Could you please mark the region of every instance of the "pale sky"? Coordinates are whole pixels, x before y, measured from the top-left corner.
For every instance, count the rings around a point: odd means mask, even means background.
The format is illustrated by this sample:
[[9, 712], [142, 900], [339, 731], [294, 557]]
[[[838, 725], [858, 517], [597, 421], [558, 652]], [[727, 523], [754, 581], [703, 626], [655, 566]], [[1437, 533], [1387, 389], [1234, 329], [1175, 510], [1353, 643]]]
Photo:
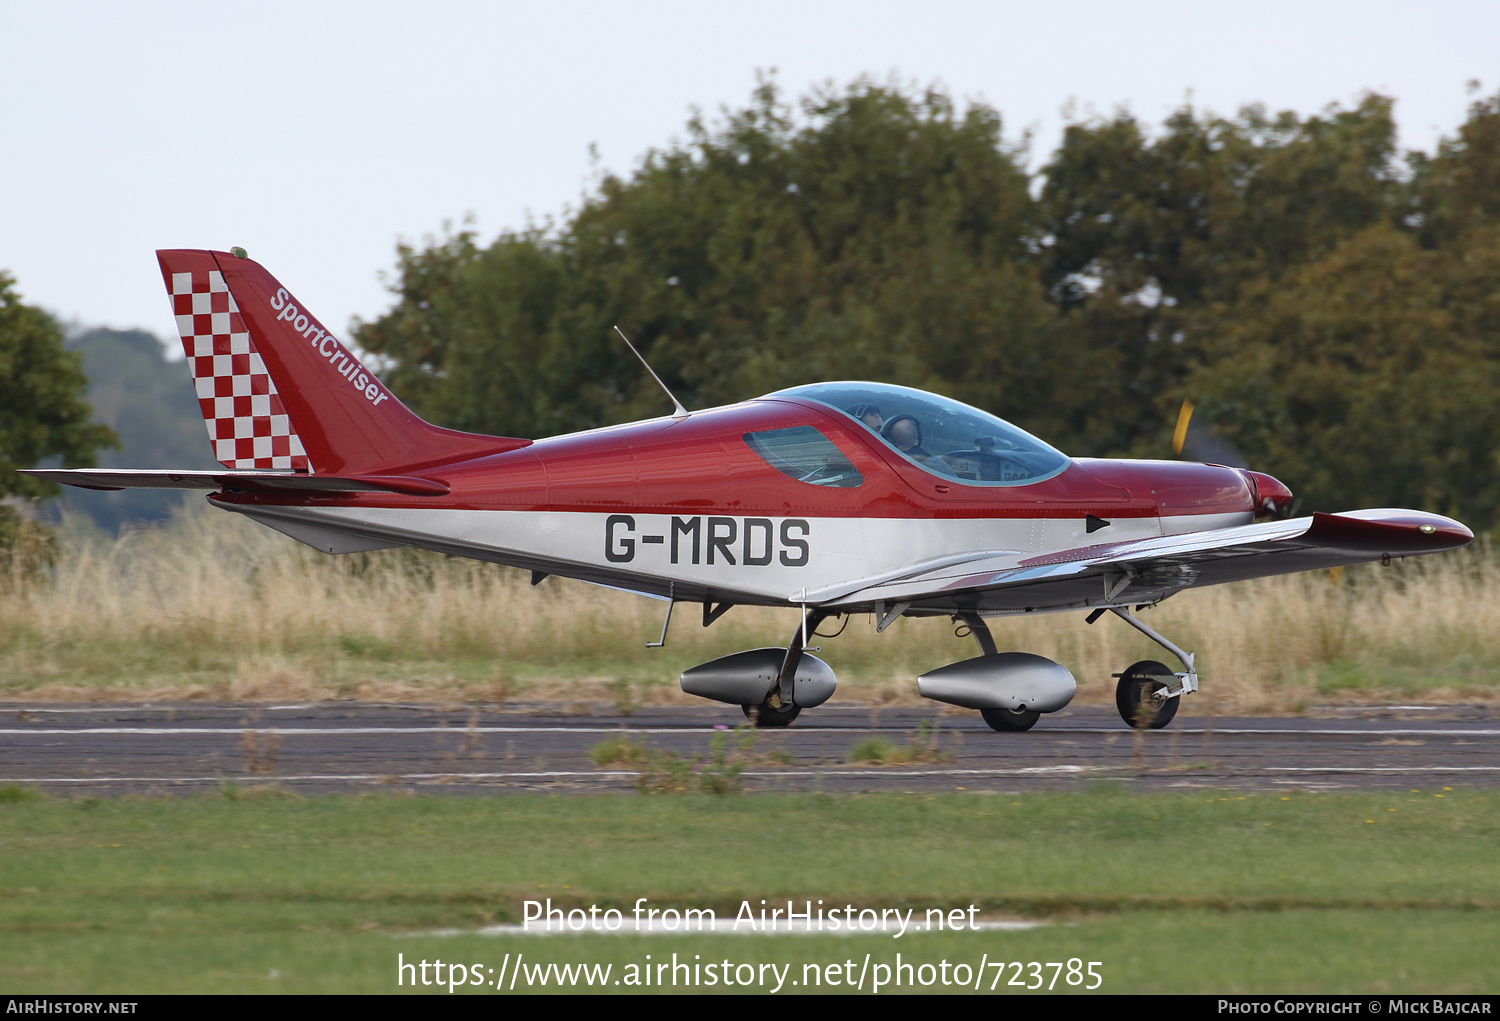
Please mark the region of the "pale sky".
[[565, 214], [594, 186], [591, 143], [606, 169], [627, 176], [647, 150], [679, 138], [695, 106], [709, 115], [747, 103], [758, 69], [774, 69], [786, 95], [795, 98], [819, 82], [847, 83], [861, 74], [943, 84], [959, 100], [981, 100], [1000, 110], [1011, 141], [1031, 133], [1034, 165], [1057, 145], [1069, 103], [1080, 117], [1125, 106], [1151, 125], [1185, 102], [1224, 115], [1252, 101], [1306, 115], [1374, 90], [1394, 97], [1403, 146], [1429, 150], [1463, 121], [1476, 78], [1484, 95], [1500, 87], [1500, 3], [1471, 1], [1054, 2], [634, 0], [629, 3], [563, 2], [94, 3], [0, 1], [0, 268], [15, 276], [24, 299], [83, 325], [142, 327], [169, 338], [173, 328], [153, 251], [165, 247], [245, 248], [331, 326], [376, 317], [392, 303], [379, 277], [394, 270], [396, 241], [417, 242], [472, 213], [482, 238]]

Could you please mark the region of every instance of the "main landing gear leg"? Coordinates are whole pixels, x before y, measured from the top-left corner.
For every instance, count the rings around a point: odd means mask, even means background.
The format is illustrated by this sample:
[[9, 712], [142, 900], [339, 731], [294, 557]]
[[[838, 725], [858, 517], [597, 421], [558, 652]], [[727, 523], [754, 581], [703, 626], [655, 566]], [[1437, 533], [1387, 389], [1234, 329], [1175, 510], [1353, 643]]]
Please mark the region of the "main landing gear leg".
[[1178, 658], [1186, 668], [1185, 672], [1175, 673], [1157, 661], [1141, 661], [1133, 664], [1120, 674], [1116, 692], [1117, 710], [1127, 724], [1138, 729], [1159, 729], [1165, 727], [1175, 716], [1182, 695], [1197, 691], [1199, 687], [1194, 654], [1183, 650], [1140, 621], [1125, 607], [1110, 607], [1111, 611]]
[[[1019, 732], [1029, 730], [1037, 721], [1040, 715], [1038, 711], [1023, 708], [1013, 709], [990, 708], [980, 710], [982, 717], [991, 729], [1000, 732]], [[959, 613], [957, 619], [969, 628], [983, 655], [990, 656], [996, 655], [998, 651], [987, 623], [975, 612]]]
[[822, 621], [833, 614], [820, 608], [810, 609], [790, 639], [776, 683], [760, 706], [742, 706], [745, 715], [759, 728], [788, 726], [800, 713], [800, 708], [795, 704], [794, 691], [796, 672], [803, 655], [806, 637], [813, 634]]
[[969, 628], [983, 655], [997, 655], [997, 647], [987, 624], [977, 612], [959, 613], [956, 618]]

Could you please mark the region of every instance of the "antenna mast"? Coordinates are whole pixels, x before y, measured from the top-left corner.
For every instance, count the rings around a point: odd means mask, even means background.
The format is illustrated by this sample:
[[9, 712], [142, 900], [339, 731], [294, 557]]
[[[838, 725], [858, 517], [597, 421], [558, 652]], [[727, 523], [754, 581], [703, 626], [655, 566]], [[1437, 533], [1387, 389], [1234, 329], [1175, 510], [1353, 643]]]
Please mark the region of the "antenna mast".
[[676, 398], [658, 376], [640, 353], [617, 325], [613, 327], [630, 349], [640, 361], [647, 371], [667, 395], [674, 405], [674, 412], [672, 418], [677, 419], [686, 419], [690, 414]]

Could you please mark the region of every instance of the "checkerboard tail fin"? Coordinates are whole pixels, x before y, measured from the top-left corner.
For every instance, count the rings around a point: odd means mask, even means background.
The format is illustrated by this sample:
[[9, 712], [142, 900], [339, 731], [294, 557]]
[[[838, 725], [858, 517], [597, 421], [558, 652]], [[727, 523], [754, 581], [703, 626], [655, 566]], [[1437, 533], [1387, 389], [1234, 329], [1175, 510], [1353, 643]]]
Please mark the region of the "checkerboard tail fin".
[[407, 409], [340, 339], [259, 264], [238, 254], [197, 250], [161, 250], [157, 255], [216, 458], [228, 469], [357, 474], [390, 473], [439, 465], [524, 446], [527, 440], [464, 433], [432, 426]]

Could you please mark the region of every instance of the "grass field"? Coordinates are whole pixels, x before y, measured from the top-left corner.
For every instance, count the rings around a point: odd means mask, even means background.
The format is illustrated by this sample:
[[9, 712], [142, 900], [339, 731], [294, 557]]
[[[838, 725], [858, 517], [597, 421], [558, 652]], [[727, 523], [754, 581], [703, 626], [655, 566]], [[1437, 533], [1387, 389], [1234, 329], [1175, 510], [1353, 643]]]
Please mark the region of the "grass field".
[[[65, 527], [56, 571], [29, 583], [0, 583], [0, 698], [34, 700], [351, 698], [495, 703], [519, 697], [633, 703], [692, 701], [677, 690], [676, 675], [689, 666], [739, 649], [784, 644], [797, 622], [794, 611], [738, 607], [705, 631], [691, 605], [679, 609], [665, 650], [643, 648], [660, 633], [661, 603], [554, 578], [533, 589], [522, 572], [407, 550], [327, 557], [251, 522], [204, 507], [183, 513], [172, 525], [110, 540]], [[1148, 622], [1198, 654], [1204, 686], [1186, 712], [1297, 712], [1315, 704], [1420, 698], [1425, 701], [1492, 700], [1500, 695], [1500, 564], [1479, 544], [1471, 551], [1345, 571], [1336, 579], [1320, 572], [1185, 592], [1147, 613]], [[840, 701], [916, 702], [915, 675], [977, 651], [946, 619], [902, 620], [882, 636], [861, 616], [839, 638], [818, 640], [840, 678]], [[1163, 652], [1112, 617], [1087, 627], [1078, 613], [994, 620], [1000, 646], [1046, 655], [1068, 666], [1080, 680], [1079, 702], [1109, 703], [1114, 695], [1111, 674], [1139, 658], [1161, 659]]]
[[[1500, 794], [1476, 789], [1426, 789], [1388, 794], [1134, 794], [1104, 786], [1080, 793], [908, 796], [299, 797], [237, 790], [202, 797], [44, 800], [17, 788], [0, 790], [0, 988], [7, 992], [394, 992], [398, 961], [442, 960], [498, 970], [509, 953], [534, 964], [609, 964], [617, 977], [646, 957], [791, 966], [859, 961], [932, 963], [1099, 961], [1104, 991], [1297, 992], [1495, 992], [1494, 950], [1500, 943], [1500, 871], [1493, 866], [1500, 826]], [[523, 900], [550, 898], [559, 906], [631, 909], [638, 897], [659, 908], [709, 908], [732, 917], [742, 903], [805, 901], [878, 909], [978, 908], [986, 917], [1033, 918], [1047, 923], [1031, 930], [848, 936], [436, 936], [431, 931], [520, 921]]]

